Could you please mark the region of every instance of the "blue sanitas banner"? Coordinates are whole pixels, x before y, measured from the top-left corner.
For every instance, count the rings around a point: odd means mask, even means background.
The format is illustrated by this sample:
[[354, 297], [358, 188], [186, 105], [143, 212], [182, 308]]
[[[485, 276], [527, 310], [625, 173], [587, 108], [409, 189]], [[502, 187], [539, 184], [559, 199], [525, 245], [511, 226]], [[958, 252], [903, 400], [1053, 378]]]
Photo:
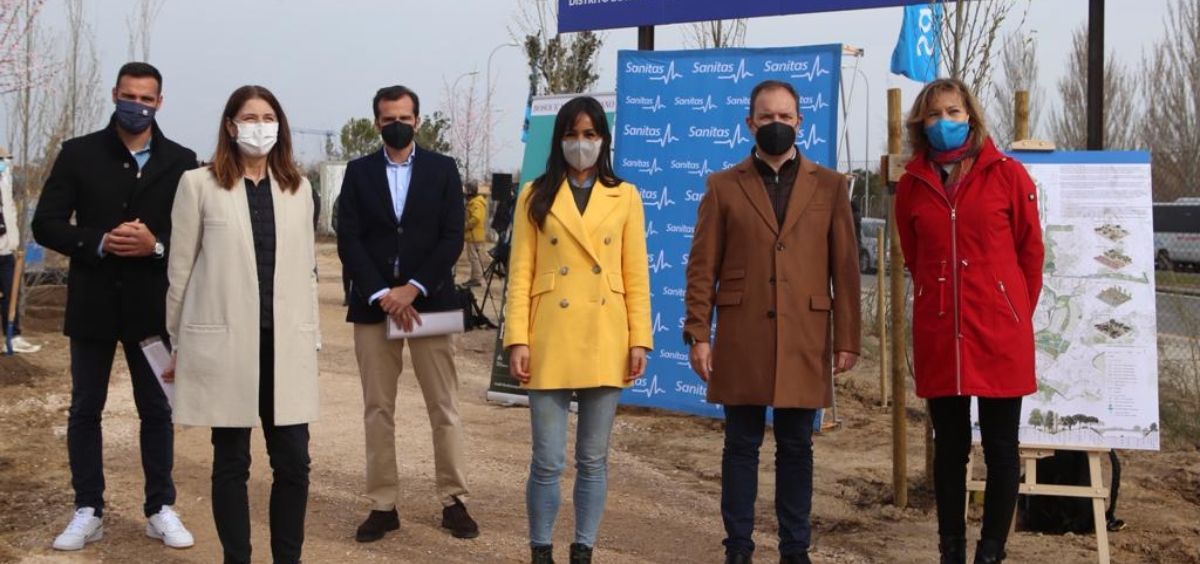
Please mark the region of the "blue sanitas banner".
[[767, 79], [783, 80], [797, 87], [803, 119], [796, 143], [805, 156], [823, 166], [836, 166], [837, 105], [842, 45], [764, 49], [725, 49], [682, 51], [620, 51], [618, 61], [615, 161], [618, 175], [639, 187], [646, 212], [646, 228], [651, 276], [652, 314], [656, 348], [651, 357], [646, 376], [624, 392], [621, 402], [712, 416], [720, 415], [720, 409], [705, 402], [706, 385], [690, 371], [687, 348], [683, 342], [685, 274], [698, 207], [708, 174], [731, 167], [750, 155], [754, 142], [744, 119], [748, 116], [751, 91], [756, 84]]
[[943, 13], [941, 3], [906, 7], [900, 34], [892, 56], [890, 69], [892, 73], [902, 75], [919, 82], [927, 83], [937, 79], [940, 56], [940, 23]]
[[864, 9], [917, 4], [928, 4], [929, 0], [670, 0], [558, 0], [558, 29], [559, 33], [701, 21]]

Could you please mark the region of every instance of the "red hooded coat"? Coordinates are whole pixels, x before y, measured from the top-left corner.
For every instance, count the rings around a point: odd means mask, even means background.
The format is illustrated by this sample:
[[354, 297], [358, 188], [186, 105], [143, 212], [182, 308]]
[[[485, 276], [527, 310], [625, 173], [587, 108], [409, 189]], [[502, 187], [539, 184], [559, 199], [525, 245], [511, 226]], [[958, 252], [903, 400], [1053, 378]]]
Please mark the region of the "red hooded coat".
[[916, 155], [908, 164], [896, 190], [895, 211], [902, 248], [914, 286], [913, 333], [916, 394], [923, 398], [965, 395], [999, 398], [1024, 396], [1036, 391], [1034, 339], [1031, 318], [1041, 291], [1044, 253], [1035, 186], [1022, 164], [999, 151], [989, 138], [950, 200], [943, 187], [940, 174], [925, 154]]

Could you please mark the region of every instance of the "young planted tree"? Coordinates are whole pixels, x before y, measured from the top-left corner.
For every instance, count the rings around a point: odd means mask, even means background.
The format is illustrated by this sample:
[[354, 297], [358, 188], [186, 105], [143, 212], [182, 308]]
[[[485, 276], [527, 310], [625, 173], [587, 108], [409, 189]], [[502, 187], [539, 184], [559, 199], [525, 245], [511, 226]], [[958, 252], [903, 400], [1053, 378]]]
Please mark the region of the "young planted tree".
[[150, 62], [151, 43], [153, 26], [166, 0], [137, 0], [133, 12], [126, 17], [126, 24], [128, 32], [128, 59]]
[[1041, 116], [1041, 110], [1044, 100], [1044, 93], [1038, 80], [1037, 43], [1036, 33], [1032, 32], [1027, 34], [1018, 31], [1008, 35], [1003, 44], [1000, 55], [1000, 75], [998, 80], [994, 80], [991, 90], [991, 103], [987, 111], [991, 115], [990, 131], [999, 147], [1007, 147], [1016, 140], [1017, 118], [1015, 107], [1016, 92], [1021, 91], [1029, 92], [1030, 113], [1028, 126], [1030, 137], [1036, 139]]
[[690, 48], [701, 49], [714, 48], [741, 47], [745, 45], [747, 19], [734, 19], [732, 20], [715, 20], [688, 24], [684, 31], [685, 35], [684, 43]]
[[[1086, 113], [1088, 48], [1086, 28], [1080, 26], [1073, 34], [1072, 49], [1068, 57], [1066, 72], [1057, 84], [1062, 106], [1053, 113], [1050, 126], [1051, 139], [1060, 149], [1081, 150], [1087, 148], [1087, 117]], [[1114, 54], [1110, 52], [1106, 57], [1104, 68], [1103, 136], [1105, 148], [1118, 149], [1133, 149], [1140, 145], [1137, 134], [1137, 106], [1135, 98], [1136, 91], [1132, 76], [1126, 68], [1115, 60]]]
[[603, 42], [601, 35], [588, 31], [565, 35], [557, 33], [553, 26], [557, 18], [557, 0], [523, 0], [510, 32], [517, 43], [523, 46], [530, 68], [530, 91], [532, 95], [583, 93], [591, 89], [599, 77], [596, 68], [598, 54]]
[[1164, 21], [1165, 33], [1151, 51], [1151, 55], [1144, 62], [1140, 83], [1142, 98], [1147, 102], [1143, 118], [1139, 123], [1139, 135], [1152, 154], [1152, 179], [1155, 201], [1172, 201], [1178, 198], [1200, 196], [1196, 182], [1200, 175], [1200, 0], [1173, 0], [1168, 6], [1168, 14]]
[[[981, 97], [989, 90], [998, 38], [1003, 25], [1012, 13], [1017, 3], [1007, 0], [938, 0], [944, 9], [940, 30], [940, 55], [946, 76], [962, 80], [972, 92]], [[1030, 4], [1027, 0], [1018, 28], [1022, 26]]]

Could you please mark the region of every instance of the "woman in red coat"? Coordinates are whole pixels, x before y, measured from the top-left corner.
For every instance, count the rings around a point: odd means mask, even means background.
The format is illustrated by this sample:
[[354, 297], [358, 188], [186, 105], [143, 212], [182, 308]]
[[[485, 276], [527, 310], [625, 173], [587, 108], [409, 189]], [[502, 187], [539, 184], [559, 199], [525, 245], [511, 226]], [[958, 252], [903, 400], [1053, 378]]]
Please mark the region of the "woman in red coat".
[[1031, 318], [1041, 290], [1044, 253], [1035, 186], [1020, 162], [1001, 153], [989, 138], [979, 103], [959, 80], [943, 79], [928, 84], [918, 96], [906, 121], [913, 156], [896, 190], [896, 218], [904, 255], [914, 284], [913, 331], [916, 393], [927, 400], [935, 434], [934, 476], [942, 564], [966, 561], [965, 528], [965, 469], [971, 443], [970, 397], [978, 397], [980, 427], [987, 469], [987, 482], [981, 540], [975, 553], [975, 563], [1002, 562], [1007, 533], [1017, 497], [1019, 480], [1018, 432], [1022, 397], [1036, 391], [1034, 342]]

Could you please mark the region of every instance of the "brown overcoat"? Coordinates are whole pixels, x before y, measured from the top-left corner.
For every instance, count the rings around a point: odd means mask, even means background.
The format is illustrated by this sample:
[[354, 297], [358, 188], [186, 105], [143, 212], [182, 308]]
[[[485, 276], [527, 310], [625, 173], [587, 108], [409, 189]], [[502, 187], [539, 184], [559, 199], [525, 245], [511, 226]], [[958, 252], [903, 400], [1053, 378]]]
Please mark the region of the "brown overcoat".
[[707, 391], [707, 401], [727, 405], [760, 405], [787, 408], [818, 408], [832, 405], [832, 352], [860, 352], [860, 278], [858, 268], [858, 251], [846, 180], [842, 175], [802, 158], [781, 228], [778, 223], [759, 173], [750, 157], [730, 169], [710, 175], [700, 206], [687, 268], [685, 339], [708, 342], [715, 308], [717, 333], [713, 342], [713, 371]]

